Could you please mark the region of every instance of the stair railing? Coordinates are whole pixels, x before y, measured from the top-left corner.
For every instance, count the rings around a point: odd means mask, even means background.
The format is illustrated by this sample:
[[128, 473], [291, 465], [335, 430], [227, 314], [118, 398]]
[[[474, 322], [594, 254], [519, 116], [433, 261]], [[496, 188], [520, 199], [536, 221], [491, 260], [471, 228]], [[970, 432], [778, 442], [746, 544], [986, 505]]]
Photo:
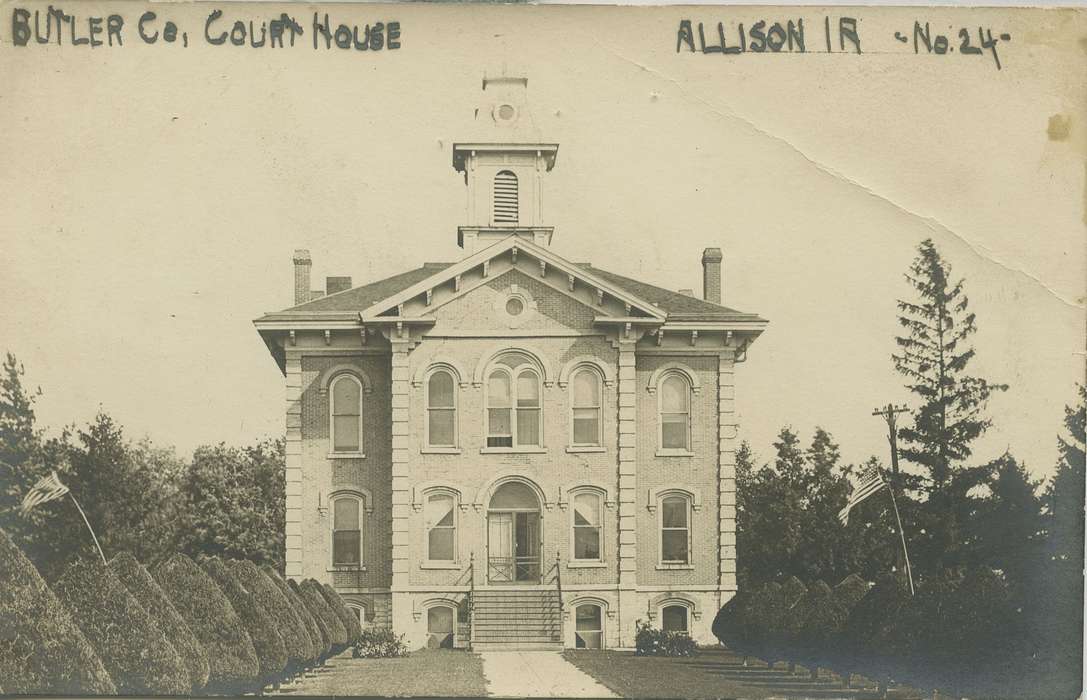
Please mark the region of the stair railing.
[[561, 576], [561, 550], [556, 550], [555, 573], [556, 586], [558, 597], [558, 616], [559, 624], [558, 629], [560, 641], [565, 639], [563, 632], [564, 622], [564, 606], [562, 593]]
[[474, 612], [474, 550], [470, 555], [468, 571], [469, 590], [467, 596], [467, 612], [469, 627], [469, 632], [468, 649], [471, 650], [475, 634], [474, 621], [475, 623]]

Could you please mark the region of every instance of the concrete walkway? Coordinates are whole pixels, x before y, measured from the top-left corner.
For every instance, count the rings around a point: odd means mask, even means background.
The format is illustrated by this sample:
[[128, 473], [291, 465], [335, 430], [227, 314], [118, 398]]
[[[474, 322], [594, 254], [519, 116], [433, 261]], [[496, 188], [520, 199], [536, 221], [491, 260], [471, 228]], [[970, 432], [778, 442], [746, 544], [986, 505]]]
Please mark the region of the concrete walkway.
[[489, 696], [508, 697], [584, 697], [612, 698], [617, 696], [590, 676], [566, 661], [559, 652], [545, 651], [504, 651], [500, 652], [482, 652], [483, 671]]

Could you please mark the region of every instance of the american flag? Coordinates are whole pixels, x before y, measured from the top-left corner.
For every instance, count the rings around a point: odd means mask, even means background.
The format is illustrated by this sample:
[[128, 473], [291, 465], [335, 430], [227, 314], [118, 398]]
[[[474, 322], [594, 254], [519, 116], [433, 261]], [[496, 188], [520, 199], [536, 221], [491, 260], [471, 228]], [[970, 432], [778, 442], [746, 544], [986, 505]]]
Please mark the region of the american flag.
[[39, 505], [62, 497], [69, 492], [68, 487], [61, 483], [55, 471], [43, 478], [27, 493], [22, 502], [21, 507], [22, 514], [26, 515], [34, 508]]
[[839, 518], [845, 526], [848, 522], [848, 517], [851, 509], [867, 498], [887, 485], [878, 467], [874, 465], [868, 465], [861, 473], [859, 482], [846, 505], [839, 513]]

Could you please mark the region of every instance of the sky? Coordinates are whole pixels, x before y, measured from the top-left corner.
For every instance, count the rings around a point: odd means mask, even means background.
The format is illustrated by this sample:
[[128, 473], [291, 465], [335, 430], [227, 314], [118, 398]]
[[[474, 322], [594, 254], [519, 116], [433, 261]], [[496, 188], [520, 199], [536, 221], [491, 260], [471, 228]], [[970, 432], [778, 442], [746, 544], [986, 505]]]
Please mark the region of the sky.
[[[201, 443], [242, 443], [283, 433], [283, 379], [250, 321], [292, 303], [292, 250], [311, 249], [314, 279], [350, 274], [359, 285], [429, 261], [459, 260], [455, 228], [465, 220], [465, 185], [451, 165], [451, 145], [469, 131], [483, 73], [522, 73], [537, 129], [560, 146], [557, 165], [544, 182], [544, 215], [555, 228], [555, 253], [673, 289], [701, 287], [701, 251], [712, 245], [724, 250], [724, 303], [771, 320], [736, 373], [741, 434], [765, 460], [778, 429], [790, 424], [807, 442], [817, 424], [832, 432], [850, 462], [887, 454], [885, 425], [870, 411], [889, 402], [911, 402], [892, 366], [897, 300], [912, 293], [903, 276], [920, 241], [931, 236], [966, 288], [979, 327], [973, 373], [1012, 387], [989, 402], [993, 428], [977, 445], [978, 462], [1011, 450], [1039, 478], [1052, 472], [1065, 405], [1084, 376], [1085, 150], [1084, 15], [1065, 11], [851, 9], [860, 20], [864, 55], [819, 52], [825, 10], [817, 8], [600, 8], [330, 5], [333, 21], [402, 23], [401, 49], [361, 53], [312, 49], [308, 13], [291, 7], [308, 32], [293, 50], [209, 45], [201, 37], [210, 5], [155, 6], [189, 35], [190, 45], [143, 44], [132, 32], [115, 48], [0, 45], [0, 121], [9, 142], [0, 169], [5, 214], [0, 223], [0, 345], [25, 363], [28, 383], [41, 387], [38, 420], [55, 429], [108, 411], [133, 438], [146, 435], [185, 454]], [[678, 22], [685, 18], [712, 26], [804, 18], [810, 53], [725, 55], [675, 52]], [[891, 37], [917, 20], [951, 28], [980, 25], [1013, 36], [999, 47], [1001, 70], [989, 56], [920, 55]], [[275, 16], [282, 8], [223, 4], [225, 21]], [[125, 16], [133, 32], [142, 5], [104, 5]]]

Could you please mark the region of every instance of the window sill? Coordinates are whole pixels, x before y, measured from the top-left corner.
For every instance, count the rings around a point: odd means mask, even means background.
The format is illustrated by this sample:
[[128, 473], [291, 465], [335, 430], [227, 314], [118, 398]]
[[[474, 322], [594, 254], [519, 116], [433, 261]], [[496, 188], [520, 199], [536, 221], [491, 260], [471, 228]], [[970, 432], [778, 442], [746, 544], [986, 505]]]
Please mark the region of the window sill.
[[457, 447], [450, 447], [435, 446], [431, 447], [424, 447], [420, 449], [420, 454], [461, 454], [462, 450]]
[[575, 569], [578, 568], [606, 568], [608, 564], [602, 561], [571, 561], [573, 560], [567, 562], [567, 568]]
[[658, 570], [694, 570], [694, 564], [659, 564], [654, 567]]
[[481, 454], [547, 454], [547, 448], [543, 447], [523, 446], [521, 447], [483, 447], [479, 450]]
[[366, 566], [346, 565], [334, 565], [327, 569], [326, 572], [366, 572], [367, 570]]
[[425, 561], [419, 564], [419, 569], [446, 570], [459, 570], [462, 568], [460, 564], [456, 562], [433, 562]]
[[566, 453], [602, 453], [606, 451], [606, 448], [602, 446], [570, 446], [566, 447]]
[[330, 452], [326, 455], [328, 459], [365, 459], [365, 454], [361, 452]]
[[695, 453], [687, 450], [671, 449], [659, 449], [655, 452], [657, 457], [694, 457]]

